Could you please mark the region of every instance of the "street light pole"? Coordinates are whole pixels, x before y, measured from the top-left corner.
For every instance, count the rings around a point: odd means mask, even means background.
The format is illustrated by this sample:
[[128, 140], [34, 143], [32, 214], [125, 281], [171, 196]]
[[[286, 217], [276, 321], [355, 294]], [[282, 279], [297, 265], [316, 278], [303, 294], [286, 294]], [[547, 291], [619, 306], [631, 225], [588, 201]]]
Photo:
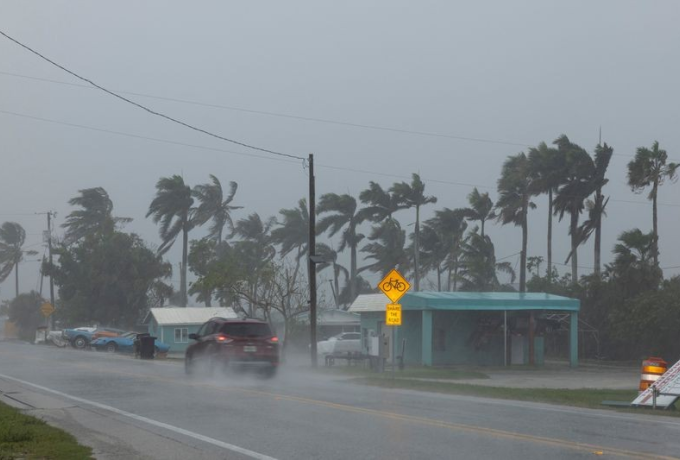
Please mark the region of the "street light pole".
[[308, 262], [309, 284], [310, 294], [309, 298], [310, 308], [310, 337], [311, 363], [312, 367], [317, 367], [317, 309], [316, 274], [316, 263], [313, 259], [315, 256], [315, 236], [316, 232], [315, 217], [315, 189], [314, 166], [314, 159], [313, 154], [309, 154], [308, 162], [309, 172], [309, 223]]

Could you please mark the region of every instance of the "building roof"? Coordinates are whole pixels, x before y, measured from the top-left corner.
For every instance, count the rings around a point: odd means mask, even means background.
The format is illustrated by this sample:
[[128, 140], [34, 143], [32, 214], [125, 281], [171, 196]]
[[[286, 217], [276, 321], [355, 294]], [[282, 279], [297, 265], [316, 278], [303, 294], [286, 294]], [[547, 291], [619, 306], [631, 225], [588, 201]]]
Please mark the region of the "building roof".
[[[399, 301], [403, 310], [439, 310], [494, 311], [541, 310], [564, 311], [580, 311], [580, 300], [544, 293], [490, 292], [447, 292], [421, 291], [405, 294]], [[376, 312], [385, 311], [389, 300], [382, 294], [359, 295], [349, 309], [350, 313]]]
[[144, 323], [149, 323], [150, 317], [148, 316], [153, 316], [158, 325], [162, 326], [169, 325], [189, 325], [202, 324], [214, 317], [221, 317], [229, 319], [234, 319], [238, 318], [233, 309], [221, 307], [196, 307], [192, 308], [170, 307], [152, 308]]

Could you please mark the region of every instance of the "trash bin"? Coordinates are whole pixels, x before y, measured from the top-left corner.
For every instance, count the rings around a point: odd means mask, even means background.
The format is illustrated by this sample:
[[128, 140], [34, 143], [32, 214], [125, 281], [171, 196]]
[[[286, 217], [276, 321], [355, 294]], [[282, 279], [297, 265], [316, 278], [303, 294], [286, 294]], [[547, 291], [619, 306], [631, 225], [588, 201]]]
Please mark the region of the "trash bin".
[[154, 359], [155, 349], [155, 339], [157, 338], [147, 334], [139, 336], [139, 343], [140, 341], [139, 349], [140, 359]]

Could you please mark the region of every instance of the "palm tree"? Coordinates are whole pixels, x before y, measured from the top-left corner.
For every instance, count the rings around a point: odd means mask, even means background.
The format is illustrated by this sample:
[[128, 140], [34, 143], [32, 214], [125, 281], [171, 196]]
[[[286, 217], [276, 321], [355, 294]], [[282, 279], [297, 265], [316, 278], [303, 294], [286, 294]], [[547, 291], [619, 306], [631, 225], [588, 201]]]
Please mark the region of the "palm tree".
[[643, 147], [638, 148], [634, 159], [628, 165], [628, 183], [634, 192], [639, 193], [646, 187], [651, 185], [652, 189], [647, 198], [653, 201], [653, 220], [654, 252], [654, 264], [658, 267], [658, 218], [657, 203], [658, 189], [667, 179], [672, 181], [676, 179], [676, 171], [680, 165], [677, 163], [667, 163], [668, 156], [666, 151], [659, 149], [659, 144], [656, 140], [650, 149]]
[[296, 266], [293, 275], [293, 283], [297, 279], [300, 263], [303, 257], [308, 254], [309, 238], [309, 213], [306, 199], [299, 200], [297, 208], [287, 209], [282, 209], [278, 212], [284, 218], [278, 227], [272, 230], [271, 237], [273, 243], [280, 246], [280, 256], [284, 257], [295, 250], [296, 252]]
[[435, 211], [435, 216], [425, 222], [425, 226], [433, 229], [442, 239], [440, 245], [440, 249], [445, 258], [443, 268], [448, 271], [447, 282], [447, 291], [457, 290], [462, 249], [464, 234], [467, 228], [465, 217], [467, 213], [465, 209], [458, 209], [452, 210], [448, 208]]
[[653, 232], [643, 234], [638, 228], [621, 233], [613, 250], [614, 258], [612, 263], [606, 268], [611, 278], [620, 281], [616, 284], [629, 293], [638, 293], [644, 290], [654, 289], [662, 279], [661, 271], [654, 262], [655, 242]]
[[502, 287], [496, 272], [501, 271], [511, 275], [511, 283], [514, 282], [515, 276], [514, 270], [509, 262], [496, 262], [495, 249], [493, 244], [489, 236], [482, 236], [475, 228], [466, 238], [462, 248], [461, 265], [461, 277], [462, 281], [461, 286], [463, 290], [476, 291], [495, 291]]
[[415, 207], [416, 211], [415, 233], [414, 246], [414, 266], [415, 282], [414, 288], [416, 292], [419, 291], [420, 279], [420, 250], [419, 246], [420, 228], [420, 207], [429, 204], [437, 202], [437, 197], [424, 195], [425, 185], [421, 180], [419, 174], [413, 173], [411, 184], [403, 182], [394, 184], [391, 190], [400, 202], [407, 208]]
[[468, 196], [468, 200], [471, 206], [468, 210], [468, 220], [480, 222], [481, 232], [481, 236], [485, 237], [485, 222], [496, 217], [493, 211], [494, 204], [487, 193], [480, 194], [476, 186]]
[[548, 199], [547, 252], [547, 272], [548, 282], [551, 282], [553, 262], [552, 261], [552, 229], [553, 207], [553, 197], [562, 181], [565, 164], [565, 157], [564, 152], [548, 147], [545, 142], [541, 142], [538, 146], [529, 150], [528, 158], [529, 160], [532, 190], [536, 193], [548, 193]]
[[554, 200], [555, 213], [559, 215], [560, 222], [566, 213], [570, 214], [569, 234], [571, 238], [571, 251], [565, 262], [571, 260], [572, 282], [575, 286], [578, 282], [578, 247], [583, 240], [579, 226], [579, 218], [585, 207], [585, 201], [595, 188], [591, 179], [595, 176], [595, 165], [592, 158], [584, 149], [570, 141], [566, 136], [562, 134], [554, 143], [560, 152], [565, 155], [565, 164], [563, 181]]
[[316, 248], [315, 254], [321, 258], [324, 262], [317, 264], [317, 270], [320, 272], [327, 268], [332, 267], [333, 271], [333, 282], [332, 284], [334, 297], [336, 308], [340, 307], [339, 297], [341, 292], [339, 282], [340, 275], [343, 275], [345, 279], [345, 285], [348, 285], [349, 275], [348, 270], [337, 261], [338, 253], [326, 244], [319, 243]]
[[392, 269], [397, 268], [403, 273], [409, 268], [410, 264], [409, 256], [406, 247], [406, 233], [401, 227], [398, 221], [391, 219], [387, 219], [384, 224], [373, 228], [371, 234], [368, 239], [372, 241], [364, 246], [360, 251], [369, 255], [365, 258], [376, 261], [359, 269], [359, 272], [367, 270], [378, 273], [383, 277], [387, 275]]
[[197, 225], [202, 225], [212, 219], [212, 223], [209, 229], [208, 238], [213, 238], [217, 240], [218, 244], [222, 242], [222, 236], [226, 225], [233, 232], [233, 222], [231, 216], [232, 211], [244, 208], [241, 206], [234, 206], [231, 204], [239, 185], [233, 181], [229, 182], [230, 187], [228, 195], [224, 198], [223, 188], [218, 178], [211, 174], [210, 176], [212, 183], [203, 184], [195, 186], [193, 191], [193, 195], [200, 203], [196, 210], [195, 220]]
[[19, 297], [19, 264], [26, 255], [35, 255], [38, 253], [33, 250], [26, 251], [22, 249], [25, 242], [26, 234], [24, 229], [20, 224], [13, 222], [5, 222], [0, 228], [0, 283], [7, 279], [13, 268], [15, 272], [15, 295]]
[[340, 252], [349, 247], [350, 251], [350, 278], [349, 285], [350, 303], [354, 300], [358, 292], [357, 285], [357, 248], [364, 235], [357, 232], [357, 227], [361, 222], [361, 217], [357, 213], [357, 204], [356, 199], [347, 194], [340, 195], [333, 193], [329, 193], [321, 196], [317, 210], [319, 214], [329, 214], [321, 219], [317, 224], [317, 232], [322, 233], [328, 230], [331, 237], [338, 233], [344, 227], [338, 251]]
[[422, 252], [421, 264], [426, 271], [435, 270], [437, 274], [437, 288], [440, 293], [442, 289], [441, 282], [441, 273], [445, 270], [443, 265], [448, 256], [447, 239], [443, 233], [437, 228], [432, 220], [425, 221], [420, 236], [420, 248]]
[[131, 222], [132, 218], [113, 217], [112, 213], [113, 209], [113, 204], [108, 194], [104, 188], [100, 187], [79, 190], [79, 195], [69, 200], [70, 206], [78, 206], [82, 208], [71, 212], [66, 218], [65, 223], [61, 226], [66, 229], [64, 240], [65, 244], [72, 244], [89, 235], [111, 233], [118, 225]]
[[536, 206], [530, 202], [530, 197], [533, 193], [529, 160], [523, 152], [508, 158], [503, 165], [500, 179], [498, 181], [498, 191], [499, 197], [496, 204], [498, 219], [503, 225], [511, 223], [522, 228], [522, 246], [520, 268], [520, 292], [526, 292], [526, 271], [528, 228], [528, 210]]
[[601, 269], [601, 232], [602, 218], [607, 215], [605, 211], [609, 198], [604, 197], [602, 193], [602, 188], [609, 182], [605, 175], [613, 153], [613, 149], [606, 144], [596, 146], [593, 174], [591, 178], [591, 188], [595, 188], [595, 199], [586, 201], [586, 207], [588, 211], [588, 219], [582, 224], [579, 232], [580, 236], [581, 244], [585, 242], [593, 232], [595, 233], [594, 250], [594, 273], [599, 276]]
[[381, 222], [387, 219], [392, 219], [392, 215], [399, 210], [407, 208], [406, 206], [398, 195], [393, 192], [384, 190], [379, 184], [372, 181], [369, 184], [369, 188], [361, 192], [359, 198], [366, 206], [358, 212], [361, 221], [368, 220], [372, 222]]
[[161, 177], [156, 185], [157, 192], [155, 197], [151, 203], [146, 217], [152, 216], [153, 223], [160, 223], [159, 234], [163, 242], [158, 249], [159, 254], [164, 254], [171, 248], [178, 236], [182, 233], [182, 256], [180, 290], [180, 306], [187, 307], [187, 270], [188, 248], [188, 233], [195, 225], [194, 217], [195, 211], [191, 188], [185, 184], [183, 178], [177, 174], [171, 177]]

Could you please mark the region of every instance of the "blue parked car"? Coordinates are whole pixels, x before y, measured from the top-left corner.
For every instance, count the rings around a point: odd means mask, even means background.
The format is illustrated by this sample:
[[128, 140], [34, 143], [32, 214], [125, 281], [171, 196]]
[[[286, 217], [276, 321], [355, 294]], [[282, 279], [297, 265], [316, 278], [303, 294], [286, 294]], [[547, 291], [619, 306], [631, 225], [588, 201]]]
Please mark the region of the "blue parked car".
[[112, 328], [94, 327], [79, 327], [81, 328], [67, 329], [63, 330], [62, 333], [63, 338], [71, 344], [74, 348], [81, 349], [85, 349], [91, 341], [100, 337], [111, 337], [118, 336], [125, 333], [127, 331]]
[[[131, 354], [135, 352], [134, 342], [140, 334], [136, 332], [129, 332], [117, 337], [103, 337], [93, 340], [90, 344], [91, 348], [100, 351], [114, 352], [127, 353]], [[165, 354], [169, 351], [170, 346], [157, 340], [155, 342], [155, 355]]]

